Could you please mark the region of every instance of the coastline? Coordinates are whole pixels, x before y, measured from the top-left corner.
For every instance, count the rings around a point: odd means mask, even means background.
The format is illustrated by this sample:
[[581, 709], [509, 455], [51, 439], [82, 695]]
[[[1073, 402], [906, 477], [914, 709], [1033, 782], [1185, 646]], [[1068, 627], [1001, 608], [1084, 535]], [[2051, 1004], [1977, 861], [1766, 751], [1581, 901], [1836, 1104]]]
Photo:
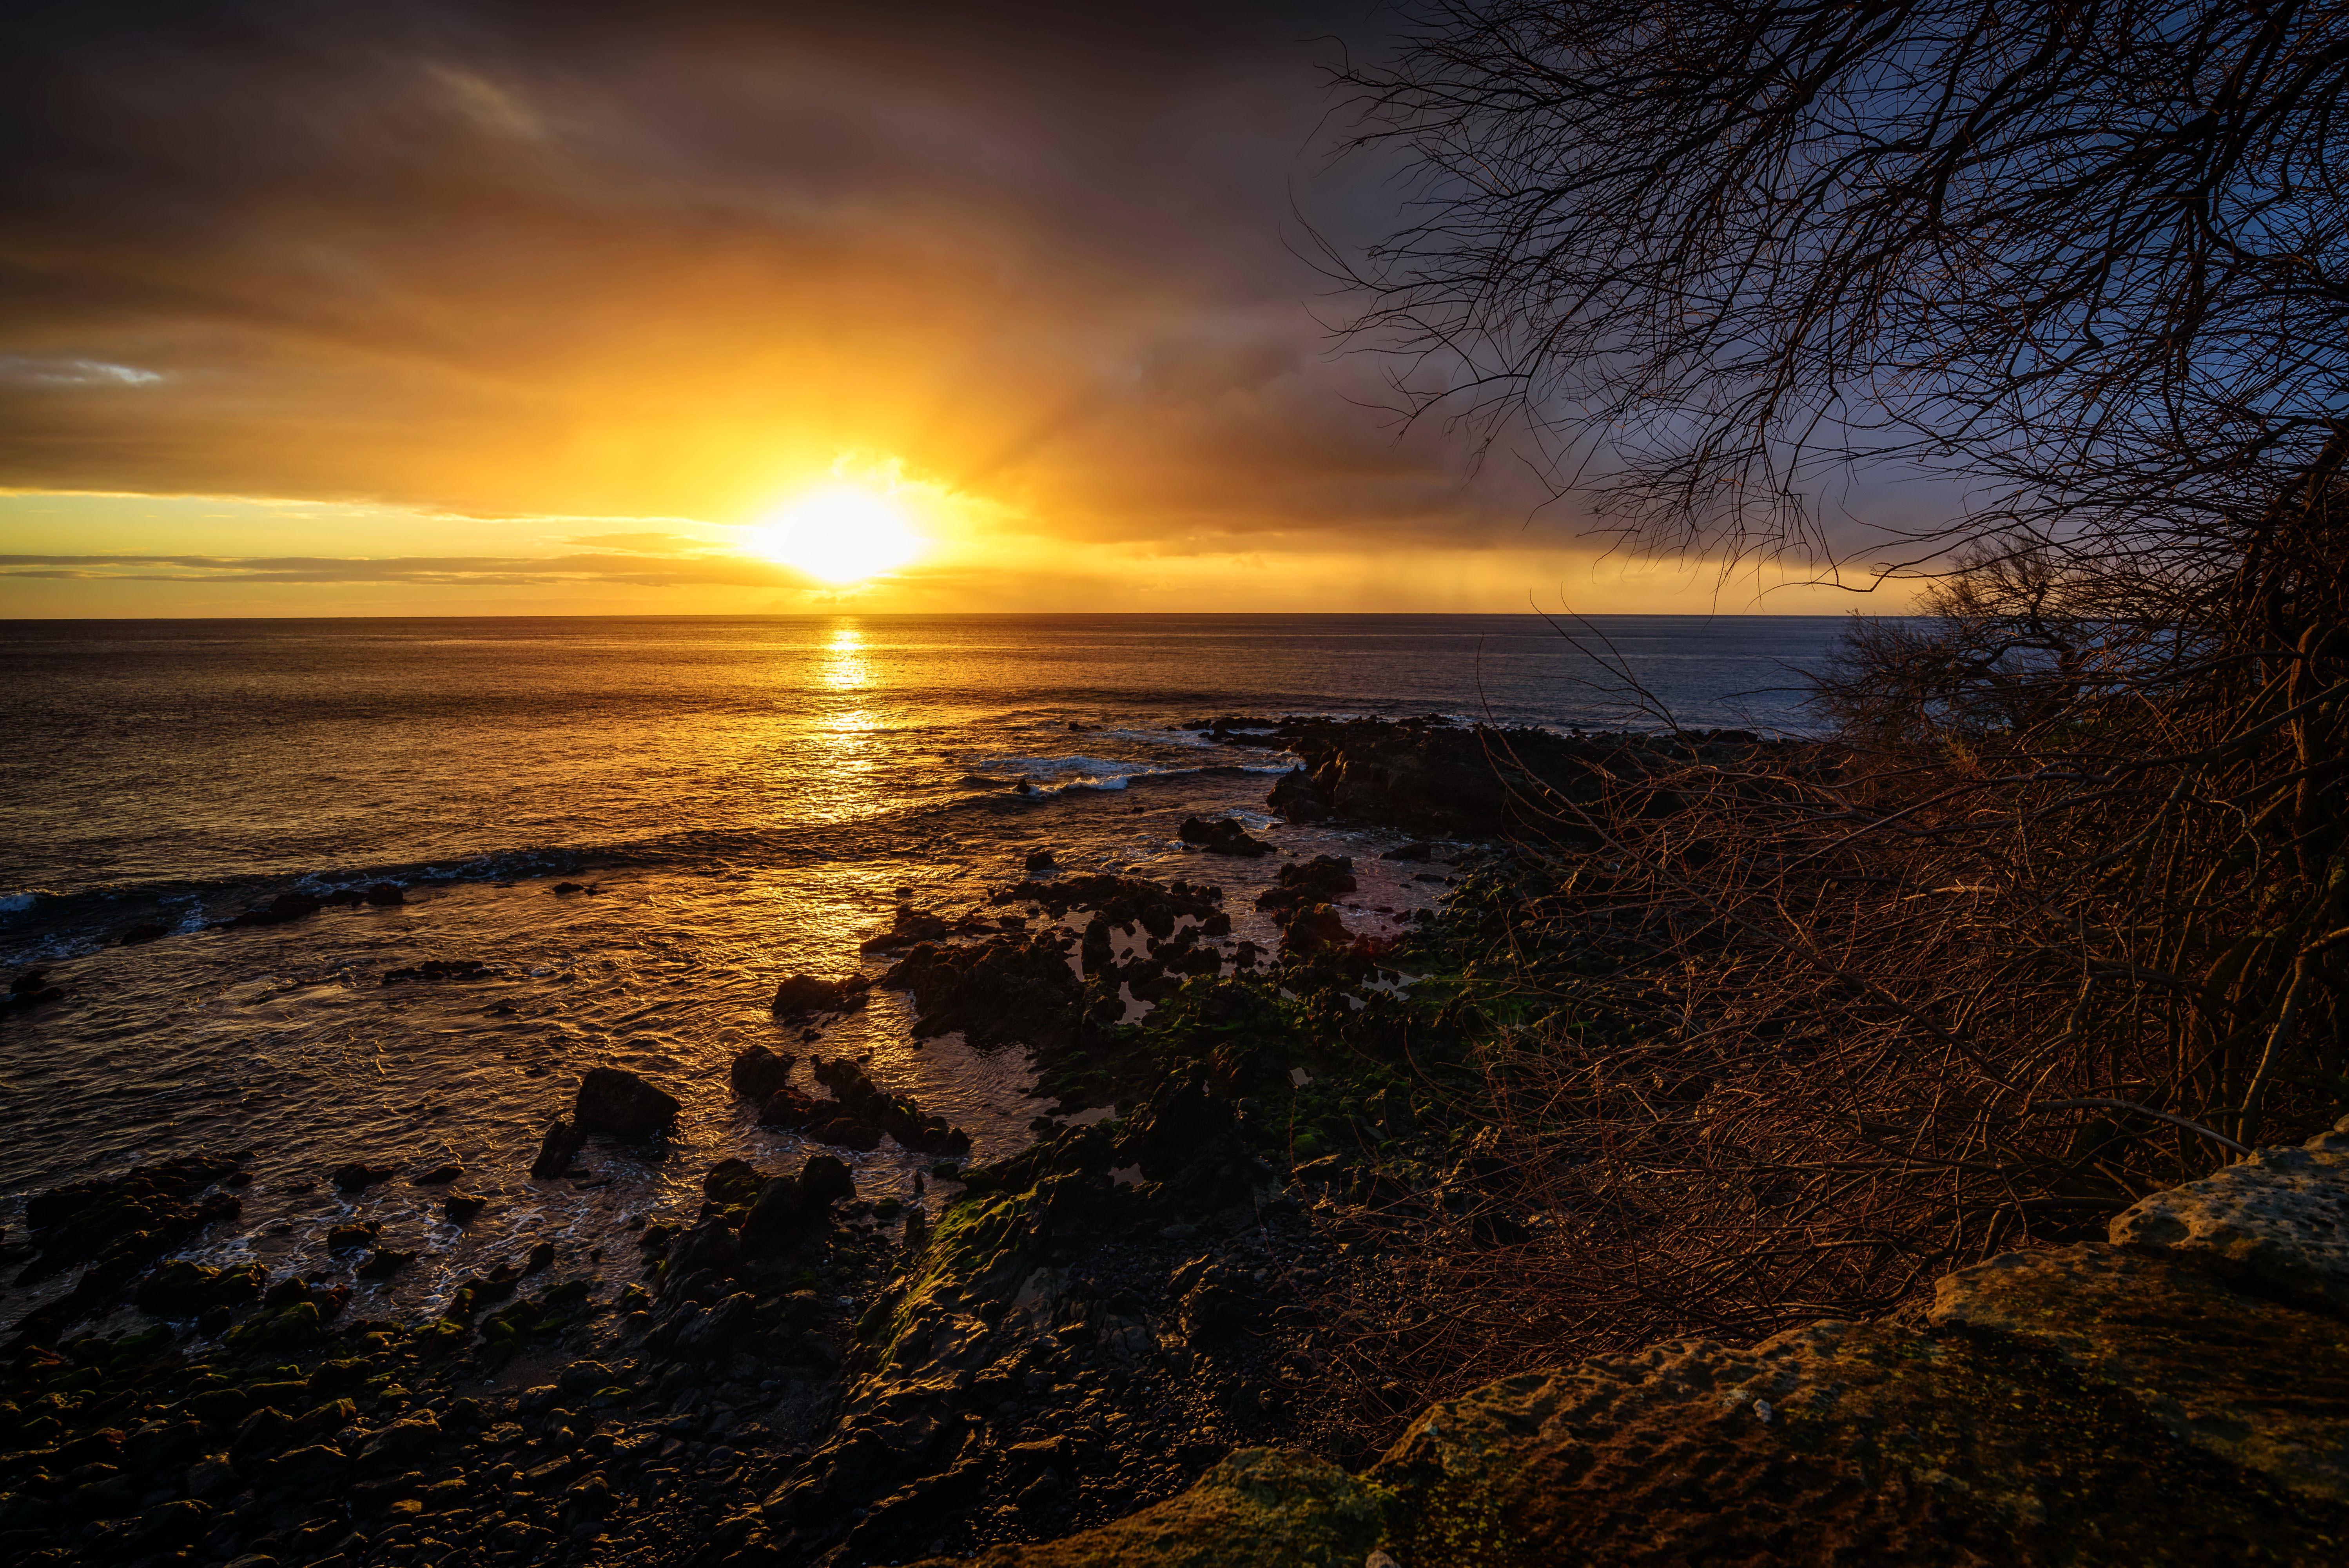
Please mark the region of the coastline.
[[[469, 1279], [444, 1310], [419, 1322], [347, 1321], [347, 1288], [264, 1269], [160, 1264], [233, 1205], [247, 1161], [186, 1160], [171, 1191], [99, 1182], [78, 1215], [64, 1199], [37, 1200], [31, 1267], [100, 1253], [73, 1305], [154, 1326], [95, 1340], [64, 1311], [37, 1312], [11, 1342], [8, 1542], [36, 1552], [72, 1540], [161, 1541], [106, 1510], [203, 1522], [190, 1540], [311, 1552], [316, 1522], [291, 1520], [333, 1480], [363, 1482], [339, 1521], [419, 1519], [412, 1491], [480, 1507], [512, 1485], [579, 1487], [580, 1452], [618, 1455], [603, 1486], [641, 1486], [636, 1505], [566, 1502], [583, 1542], [698, 1507], [709, 1465], [724, 1466], [728, 1499], [783, 1497], [761, 1515], [812, 1553], [900, 1491], [952, 1473], [968, 1524], [957, 1534], [900, 1542], [890, 1553], [1028, 1539], [1108, 1519], [1180, 1491], [1236, 1445], [1332, 1437], [1359, 1449], [1366, 1411], [1322, 1409], [1333, 1377], [1313, 1338], [1326, 1303], [1367, 1260], [1346, 1213], [1340, 1141], [1391, 1140], [1408, 1113], [1364, 1072], [1394, 1018], [1417, 1007], [1397, 965], [1435, 964], [1441, 921], [1358, 937], [1331, 905], [1356, 879], [1325, 857], [1266, 913], [1289, 934], [1247, 967], [1218, 892], [1143, 879], [1054, 875], [1049, 866], [987, 890], [987, 903], [1061, 934], [1067, 984], [1012, 1014], [996, 997], [979, 1009], [1031, 1041], [1058, 1112], [1013, 1159], [930, 1167], [936, 1222], [894, 1195], [815, 1204], [781, 1250], [726, 1256], [761, 1193], [802, 1174], [727, 1161], [699, 1176], [707, 1197], [698, 1226], [645, 1226], [634, 1253], [582, 1260], [590, 1277], [538, 1275], [523, 1255]], [[199, 1449], [164, 1499], [89, 1474], [67, 1505], [36, 1501], [40, 1477], [108, 1432], [168, 1468]], [[907, 909], [895, 924], [928, 934], [895, 950], [957, 955], [978, 975], [1017, 961], [1040, 938]], [[970, 1409], [905, 1414], [946, 1384], [959, 1403], [988, 1412], [985, 1475], [956, 1457]], [[1443, 880], [1487, 851], [1414, 845], [1391, 874]], [[437, 1172], [367, 1168], [348, 1175], [360, 1203]], [[360, 1272], [407, 1264], [372, 1233], [353, 1239]], [[647, 1444], [700, 1463], [672, 1477], [647, 1461]], [[820, 1015], [788, 1026], [777, 1044], [808, 1049]], [[1260, 859], [1244, 849], [1195, 857], [1206, 871]], [[1449, 1135], [1433, 1123], [1402, 1135], [1434, 1155]], [[381, 1473], [403, 1442], [431, 1466]], [[913, 989], [916, 1015], [936, 1010], [935, 985]], [[482, 1541], [512, 1522], [473, 1514]], [[464, 1175], [425, 1191], [466, 1196]]]

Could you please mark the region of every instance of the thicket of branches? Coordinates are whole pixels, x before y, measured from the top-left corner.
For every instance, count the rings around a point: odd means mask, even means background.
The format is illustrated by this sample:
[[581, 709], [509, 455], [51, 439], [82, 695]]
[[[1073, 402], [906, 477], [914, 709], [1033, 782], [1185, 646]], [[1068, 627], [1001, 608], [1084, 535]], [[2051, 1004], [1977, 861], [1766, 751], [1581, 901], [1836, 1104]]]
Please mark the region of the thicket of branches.
[[[1829, 465], [1936, 464], [1975, 480], [1975, 505], [1908, 542], [1930, 584], [1918, 619], [1859, 624], [1816, 684], [1827, 738], [1798, 765], [1705, 751], [1590, 803], [1549, 798], [1549, 887], [1510, 939], [1537, 1017], [1497, 1033], [1488, 1067], [1514, 1202], [1556, 1221], [1533, 1246], [1419, 1259], [1434, 1309], [1394, 1328], [1382, 1352], [1441, 1383], [1681, 1329], [1748, 1336], [1812, 1315], [1881, 1313], [1936, 1274], [2000, 1249], [2092, 1234], [2137, 1196], [2323, 1125], [2349, 1107], [2342, 1026], [2349, 982], [2349, 5], [2276, 4], [1731, 4], [1702, 0], [1443, 4], [1391, 69], [1354, 72], [1368, 140], [1406, 148], [1424, 179], [1416, 222], [1363, 264], [1367, 338], [1408, 361], [1398, 385], [1415, 412], [1552, 437], [1561, 486], [1585, 485], [1646, 542], [1720, 554], [1818, 544], [1807, 496]], [[1616, 956], [1596, 975], [1566, 973], [1556, 954], [1602, 932]]]

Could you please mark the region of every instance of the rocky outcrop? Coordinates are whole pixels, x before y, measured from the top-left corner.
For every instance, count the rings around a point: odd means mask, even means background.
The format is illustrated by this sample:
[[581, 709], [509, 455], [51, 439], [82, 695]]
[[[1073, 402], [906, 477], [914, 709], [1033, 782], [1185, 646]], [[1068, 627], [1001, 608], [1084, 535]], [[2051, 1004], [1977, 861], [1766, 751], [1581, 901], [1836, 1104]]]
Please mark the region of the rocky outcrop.
[[1193, 816], [1184, 820], [1178, 830], [1179, 840], [1211, 853], [1245, 858], [1261, 857], [1274, 852], [1274, 845], [1248, 834], [1244, 824], [1235, 819], [1224, 818], [1210, 821]]
[[558, 1118], [550, 1123], [542, 1138], [542, 1142], [529, 1171], [533, 1180], [549, 1180], [561, 1177], [570, 1169], [584, 1143], [585, 1132], [570, 1119]]
[[801, 1018], [824, 1013], [845, 1012], [864, 1005], [872, 984], [871, 976], [854, 974], [834, 980], [802, 974], [789, 976], [779, 985], [770, 1007], [779, 1018]]
[[2349, 1127], [2297, 1149], [2267, 1150], [2199, 1182], [2147, 1198], [2115, 1223], [2111, 1239], [2124, 1244], [2189, 1254], [2233, 1275], [2349, 1313]]
[[[1646, 779], [1692, 761], [1723, 763], [1796, 748], [1795, 743], [1764, 742], [1744, 731], [1693, 732], [1675, 737], [1621, 734], [1563, 736], [1531, 727], [1461, 726], [1433, 715], [1402, 721], [1292, 719], [1280, 724], [1273, 738], [1299, 758], [1300, 766], [1274, 785], [1267, 802], [1294, 822], [1336, 820], [1456, 837], [1490, 838], [1538, 823], [1556, 831], [1562, 813], [1570, 830], [1572, 807], [1626, 791], [1639, 795]], [[1652, 810], [1670, 801], [1635, 800], [1636, 810]]]
[[622, 1138], [641, 1138], [661, 1131], [672, 1125], [682, 1108], [678, 1099], [632, 1072], [614, 1068], [596, 1068], [582, 1076], [572, 1120], [581, 1130], [601, 1132]]
[[794, 1058], [788, 1055], [778, 1053], [762, 1045], [751, 1045], [738, 1054], [730, 1065], [730, 1086], [740, 1095], [762, 1102], [788, 1085]]
[[2108, 1242], [1996, 1257], [1942, 1278], [1929, 1308], [1870, 1325], [1822, 1321], [1743, 1350], [1697, 1339], [1510, 1378], [1430, 1408], [1368, 1474], [1352, 1478], [1299, 1455], [1235, 1454], [1192, 1491], [1112, 1525], [1040, 1545], [996, 1547], [976, 1560], [990, 1568], [1064, 1568], [1137, 1561], [1198, 1565], [1323, 1561], [1439, 1564], [1759, 1563], [2292, 1563], [2338, 1560], [2349, 1531], [2349, 1338], [2339, 1297], [2342, 1202], [2349, 1200], [2349, 1120], [2299, 1150], [2275, 1150], [2138, 1204], [2111, 1223]]

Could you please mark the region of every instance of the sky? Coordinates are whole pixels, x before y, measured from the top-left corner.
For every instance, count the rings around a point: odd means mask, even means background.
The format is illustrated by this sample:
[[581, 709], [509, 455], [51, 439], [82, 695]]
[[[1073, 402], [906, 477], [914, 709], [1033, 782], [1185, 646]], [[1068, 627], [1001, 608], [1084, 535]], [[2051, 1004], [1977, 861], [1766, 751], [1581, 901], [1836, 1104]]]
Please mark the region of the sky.
[[1395, 168], [1340, 153], [1346, 119], [1323, 75], [1341, 57], [1389, 47], [1396, 14], [1361, 0], [1149, 5], [421, 4], [328, 0], [80, 0], [0, 24], [0, 616], [1069, 611], [1835, 611], [1895, 607], [1786, 569], [1650, 559], [1609, 548], [1506, 448], [1479, 460], [1457, 432], [1395, 419], [1386, 363], [1338, 333], [1350, 307], [1325, 264], [1392, 228], [1408, 197]]

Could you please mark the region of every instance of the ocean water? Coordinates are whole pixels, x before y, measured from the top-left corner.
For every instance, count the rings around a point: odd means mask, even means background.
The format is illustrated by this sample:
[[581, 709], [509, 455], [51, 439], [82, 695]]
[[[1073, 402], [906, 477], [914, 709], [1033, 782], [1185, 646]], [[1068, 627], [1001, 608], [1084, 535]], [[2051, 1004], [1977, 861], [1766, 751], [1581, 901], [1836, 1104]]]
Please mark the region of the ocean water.
[[[1805, 727], [1799, 679], [1845, 625], [1839, 618], [1617, 617], [1562, 627], [1533, 616], [1030, 616], [0, 623], [0, 974], [44, 969], [64, 998], [0, 1018], [0, 1222], [16, 1240], [27, 1192], [198, 1148], [254, 1153], [243, 1212], [191, 1254], [347, 1278], [324, 1248], [326, 1226], [362, 1213], [419, 1260], [389, 1281], [361, 1284], [355, 1307], [376, 1315], [429, 1311], [462, 1276], [552, 1239], [563, 1271], [590, 1272], [636, 1222], [691, 1213], [707, 1164], [730, 1154], [788, 1170], [806, 1152], [796, 1136], [761, 1129], [726, 1087], [726, 1062], [745, 1045], [864, 1058], [873, 1076], [972, 1132], [981, 1158], [1015, 1150], [1039, 1111], [1023, 1053], [911, 1039], [904, 999], [886, 994], [810, 1042], [777, 1025], [766, 1006], [780, 977], [882, 967], [856, 951], [902, 899], [949, 913], [978, 907], [1042, 847], [1064, 868], [1218, 882], [1242, 937], [1270, 938], [1250, 904], [1278, 863], [1204, 857], [1174, 837], [1185, 815], [1235, 813], [1287, 854], [1351, 853], [1364, 874], [1350, 924], [1388, 930], [1442, 892], [1373, 857], [1400, 835], [1285, 824], [1262, 804], [1285, 755], [1211, 742], [1183, 726], [1226, 714], [1445, 714], [1568, 727]], [[626, 1066], [664, 1083], [687, 1107], [666, 1149], [591, 1143], [579, 1177], [530, 1181], [530, 1155], [588, 1066]], [[417, 1171], [453, 1160], [492, 1205], [462, 1232], [438, 1218], [438, 1191], [395, 1180], [349, 1197], [326, 1177], [351, 1159]], [[388, 880], [404, 886], [403, 906], [336, 908], [271, 928], [207, 928], [289, 889], [320, 893]], [[889, 1147], [851, 1159], [865, 1195], [910, 1197], [918, 1160]], [[471, 983], [384, 985], [384, 972], [433, 959], [480, 959], [495, 973]], [[70, 1282], [26, 1290], [0, 1277], [0, 1326]], [[145, 922], [172, 934], [125, 948], [119, 936]]]

